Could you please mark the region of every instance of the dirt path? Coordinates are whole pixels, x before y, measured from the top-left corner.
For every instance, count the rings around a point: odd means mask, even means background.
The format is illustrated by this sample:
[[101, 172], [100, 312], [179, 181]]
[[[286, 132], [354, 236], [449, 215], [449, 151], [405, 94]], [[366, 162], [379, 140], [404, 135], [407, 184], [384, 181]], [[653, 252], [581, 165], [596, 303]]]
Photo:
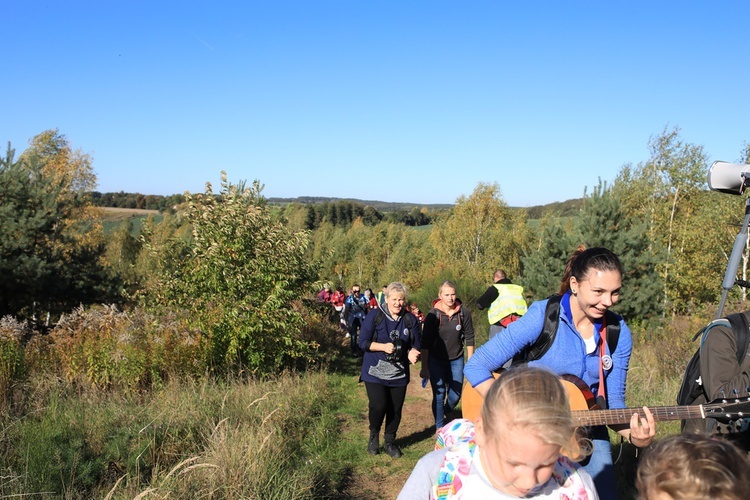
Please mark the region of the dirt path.
[[434, 419], [431, 409], [432, 393], [429, 386], [422, 389], [418, 363], [411, 371], [411, 379], [408, 389], [396, 442], [405, 455], [399, 459], [392, 459], [383, 453], [373, 457], [368, 455], [365, 449], [368, 436], [367, 423], [367, 399], [363, 385], [360, 389], [359, 396], [362, 402], [361, 419], [359, 423], [350, 422], [351, 426], [350, 431], [361, 436], [363, 464], [354, 464], [352, 481], [346, 493], [346, 498], [357, 499], [395, 499], [419, 458], [434, 448]]

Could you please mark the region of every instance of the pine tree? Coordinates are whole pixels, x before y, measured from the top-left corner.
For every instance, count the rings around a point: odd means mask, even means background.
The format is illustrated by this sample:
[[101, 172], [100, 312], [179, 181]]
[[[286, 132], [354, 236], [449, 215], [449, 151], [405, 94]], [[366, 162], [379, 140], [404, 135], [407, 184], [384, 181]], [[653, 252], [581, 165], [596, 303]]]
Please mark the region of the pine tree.
[[662, 314], [663, 309], [660, 294], [663, 287], [661, 277], [657, 271], [657, 266], [662, 258], [662, 247], [648, 237], [648, 221], [627, 216], [622, 209], [618, 196], [601, 181], [591, 196], [587, 198], [579, 218], [579, 226], [584, 244], [588, 247], [601, 246], [606, 247], [618, 255], [624, 267], [623, 288], [620, 301], [614, 309], [628, 320], [652, 318]]

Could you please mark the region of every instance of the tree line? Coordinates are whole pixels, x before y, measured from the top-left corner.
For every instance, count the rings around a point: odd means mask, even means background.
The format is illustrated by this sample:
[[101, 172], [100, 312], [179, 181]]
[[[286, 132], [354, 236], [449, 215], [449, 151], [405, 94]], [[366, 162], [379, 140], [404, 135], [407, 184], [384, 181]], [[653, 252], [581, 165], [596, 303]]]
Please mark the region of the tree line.
[[157, 210], [161, 212], [168, 211], [174, 211], [177, 206], [185, 201], [184, 195], [180, 194], [176, 194], [167, 196], [159, 195], [144, 195], [140, 193], [127, 193], [123, 191], [102, 193], [97, 191], [92, 191], [90, 194], [92, 205], [99, 207], [108, 207], [134, 209]]

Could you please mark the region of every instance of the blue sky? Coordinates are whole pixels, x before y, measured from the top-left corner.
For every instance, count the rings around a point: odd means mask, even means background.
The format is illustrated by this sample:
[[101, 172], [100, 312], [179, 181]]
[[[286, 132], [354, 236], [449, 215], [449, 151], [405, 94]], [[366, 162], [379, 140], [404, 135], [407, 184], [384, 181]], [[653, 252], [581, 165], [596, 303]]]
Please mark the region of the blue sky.
[[685, 141], [704, 146], [710, 160], [736, 161], [750, 136], [750, 63], [750, 2], [642, 1], [349, 1], [68, 1], [4, 0], [0, 43], [4, 72], [0, 92], [0, 140], [23, 152], [31, 136], [57, 127], [76, 148], [91, 154], [101, 190], [165, 194], [202, 191], [207, 180], [217, 186], [222, 169], [232, 181], [260, 179], [268, 197], [325, 196], [422, 203], [453, 203], [458, 196], [470, 194], [479, 182], [497, 182], [508, 205], [528, 206], [581, 197], [585, 187], [614, 179], [623, 164], [646, 161], [649, 137], [678, 126]]

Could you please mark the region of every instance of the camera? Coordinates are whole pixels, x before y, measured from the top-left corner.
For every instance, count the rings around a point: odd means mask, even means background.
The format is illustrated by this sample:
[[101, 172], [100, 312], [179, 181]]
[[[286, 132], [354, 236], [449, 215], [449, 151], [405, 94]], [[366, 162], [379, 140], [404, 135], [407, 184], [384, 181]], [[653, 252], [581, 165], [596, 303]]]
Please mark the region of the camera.
[[394, 350], [391, 354], [386, 354], [386, 360], [391, 363], [398, 362], [401, 358], [404, 347], [404, 343], [400, 336], [398, 331], [395, 330], [389, 333], [392, 342], [394, 346]]
[[737, 164], [720, 161], [716, 161], [709, 167], [708, 178], [709, 188], [712, 190], [735, 195], [742, 195], [750, 183], [750, 165], [744, 164]]

